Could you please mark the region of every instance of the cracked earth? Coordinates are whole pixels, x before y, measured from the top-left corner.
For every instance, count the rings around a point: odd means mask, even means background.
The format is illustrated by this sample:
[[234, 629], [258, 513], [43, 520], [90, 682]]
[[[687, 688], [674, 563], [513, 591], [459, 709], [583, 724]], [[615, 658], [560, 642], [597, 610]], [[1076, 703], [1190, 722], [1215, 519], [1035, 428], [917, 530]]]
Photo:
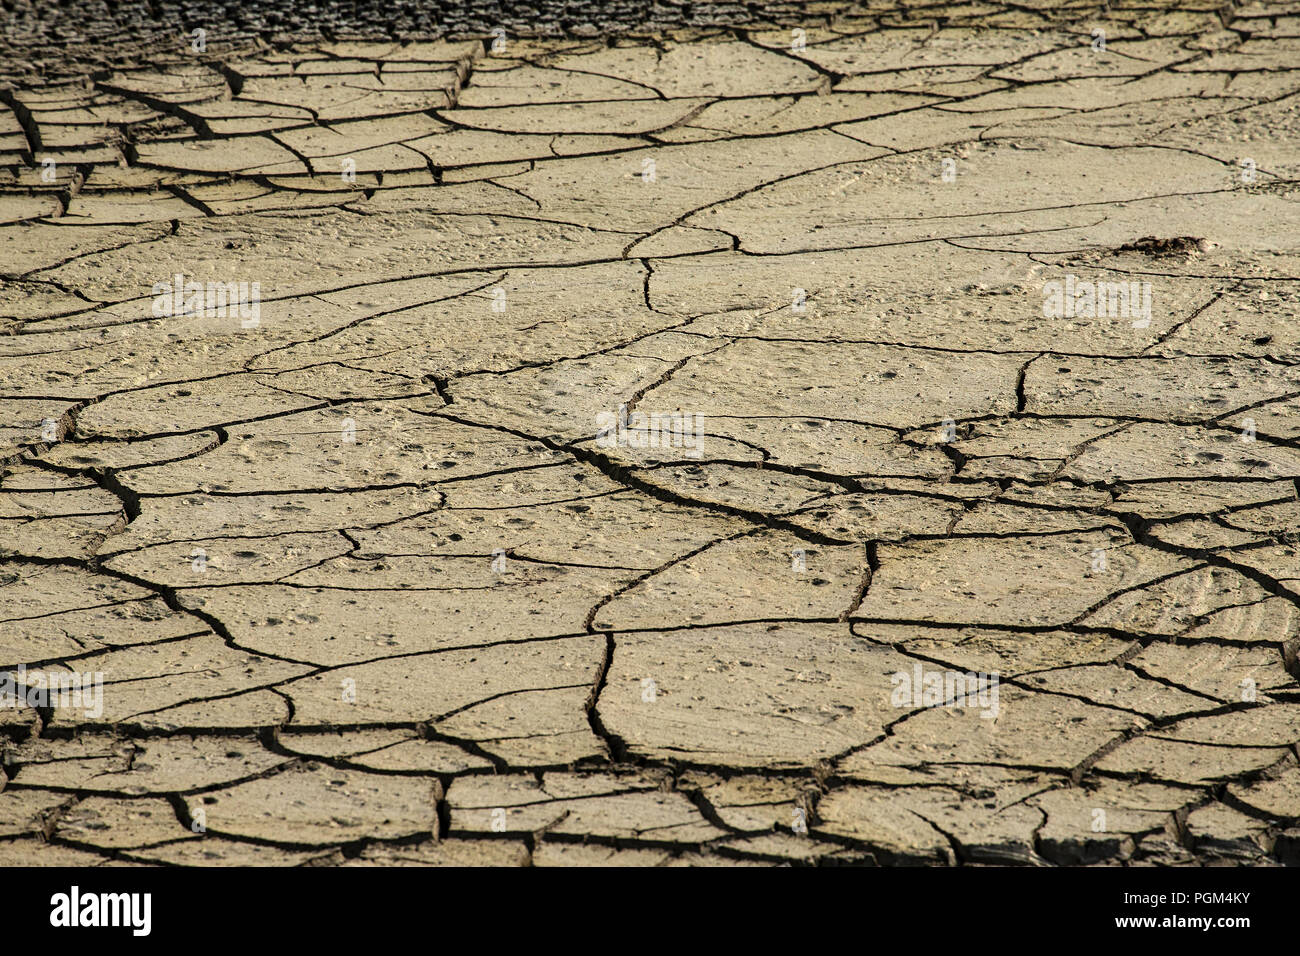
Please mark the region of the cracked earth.
[[[1300, 205], [1300, 4], [1151, 3], [789, 6], [719, 25], [600, 35], [464, 36], [291, 35], [189, 19], [109, 39], [38, 34], [12, 10], [0, 66], [0, 671], [101, 675], [100, 712], [11, 696], [0, 712], [0, 864], [793, 864], [1276, 865], [1300, 861], [1300, 621]], [[1066, 281], [1150, 284], [1149, 312], [1133, 318], [1097, 307], [1045, 318], [1046, 288]], [[158, 285], [257, 282], [257, 315], [157, 309]], [[944, 693], [898, 702], [899, 674], [998, 675], [996, 708]], [[698, 441], [654, 441], [650, 415], [698, 415]]]

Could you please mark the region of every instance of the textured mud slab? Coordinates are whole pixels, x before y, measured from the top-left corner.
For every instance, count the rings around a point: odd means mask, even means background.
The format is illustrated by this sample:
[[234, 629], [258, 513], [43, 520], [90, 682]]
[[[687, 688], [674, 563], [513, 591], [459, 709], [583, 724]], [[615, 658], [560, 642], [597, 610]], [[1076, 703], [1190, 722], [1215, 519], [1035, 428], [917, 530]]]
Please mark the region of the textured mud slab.
[[[509, 3], [429, 28], [414, 5], [384, 5], [388, 20], [304, 23], [201, 4], [159, 15], [10, 8], [0, 80], [0, 672], [81, 675], [103, 698], [0, 706], [0, 864], [1257, 864], [1300, 860], [1300, 693], [1297, 688], [1300, 496], [1300, 4], [1204, 4], [1082, 5], [619, 7], [536, 18], [531, 39]], [[169, 297], [176, 274], [240, 300]], [[614, 39], [604, 25], [654, 31]]]

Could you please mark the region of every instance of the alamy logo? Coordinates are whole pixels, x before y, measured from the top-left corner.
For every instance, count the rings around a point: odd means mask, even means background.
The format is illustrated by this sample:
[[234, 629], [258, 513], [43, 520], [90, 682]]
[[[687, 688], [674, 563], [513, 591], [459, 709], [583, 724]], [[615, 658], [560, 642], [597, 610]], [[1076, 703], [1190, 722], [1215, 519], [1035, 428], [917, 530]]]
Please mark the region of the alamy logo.
[[15, 708], [23, 704], [32, 708], [81, 708], [85, 717], [97, 720], [103, 714], [103, 672], [82, 673], [67, 671], [28, 671], [24, 665], [19, 665], [15, 672], [0, 672], [0, 708]]
[[78, 886], [73, 885], [68, 893], [56, 893], [51, 898], [50, 925], [54, 927], [131, 927], [135, 936], [148, 936], [151, 931], [151, 893], [81, 893]]
[[260, 323], [260, 282], [186, 282], [183, 274], [174, 274], [172, 281], [155, 283], [151, 290], [154, 297], [152, 308], [155, 317], [178, 316], [206, 316], [216, 318], [238, 318], [242, 329], [256, 328]]
[[916, 662], [911, 673], [900, 671], [892, 675], [891, 683], [894, 687], [891, 696], [891, 704], [895, 707], [937, 707], [981, 709], [981, 718], [996, 719], [1000, 711], [999, 700], [999, 673], [965, 673], [954, 671], [937, 671], [924, 672], [921, 664]]
[[1147, 328], [1151, 321], [1152, 286], [1150, 282], [1132, 282], [1080, 281], [1074, 274], [1067, 274], [1063, 281], [1051, 280], [1043, 285], [1043, 317], [1048, 318], [1132, 318], [1133, 328]]
[[649, 413], [633, 412], [629, 415], [626, 405], [620, 405], [617, 412], [601, 412], [596, 415], [597, 428], [596, 445], [602, 448], [617, 448], [655, 449], [682, 448], [685, 457], [696, 459], [701, 457], [700, 442], [703, 432], [704, 415], [696, 413]]

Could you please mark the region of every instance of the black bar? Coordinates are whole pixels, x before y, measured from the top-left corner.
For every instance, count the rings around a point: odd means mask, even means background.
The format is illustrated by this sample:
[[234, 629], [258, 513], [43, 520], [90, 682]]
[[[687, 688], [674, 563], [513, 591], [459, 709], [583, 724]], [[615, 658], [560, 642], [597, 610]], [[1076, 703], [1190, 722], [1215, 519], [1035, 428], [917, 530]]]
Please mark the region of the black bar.
[[[258, 940], [338, 945], [376, 933], [445, 939], [451, 926], [495, 940], [519, 934], [535, 943], [542, 933], [560, 945], [607, 928], [643, 941], [717, 937], [733, 947], [738, 937], [753, 936], [760, 942], [784, 922], [826, 941], [838, 934], [866, 949], [907, 929], [945, 948], [958, 939], [971, 940], [997, 926], [1060, 944], [1104, 938], [1183, 942], [1190, 933], [1228, 946], [1260, 931], [1278, 933], [1294, 927], [1295, 880], [1281, 868], [1091, 868], [1057, 869], [970, 867], [943, 869], [824, 868], [818, 871], [738, 869], [652, 870], [441, 870], [348, 867], [283, 869], [122, 868], [0, 870], [0, 881], [12, 921], [24, 937], [116, 939], [126, 944], [202, 940], [203, 945]], [[56, 894], [68, 896], [75, 885], [84, 908], [87, 894], [149, 893], [149, 935], [136, 936], [130, 925], [91, 928], [50, 925]], [[1133, 918], [1154, 921], [1148, 925], [1118, 925]]]

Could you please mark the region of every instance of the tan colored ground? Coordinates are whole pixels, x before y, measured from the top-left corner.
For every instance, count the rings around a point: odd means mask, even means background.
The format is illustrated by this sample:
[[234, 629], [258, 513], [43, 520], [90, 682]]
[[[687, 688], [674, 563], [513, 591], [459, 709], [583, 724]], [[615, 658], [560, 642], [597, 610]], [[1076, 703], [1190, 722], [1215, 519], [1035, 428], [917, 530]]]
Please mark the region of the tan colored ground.
[[[567, 40], [282, 43], [213, 40], [201, 54], [174, 43], [62, 73], [11, 61], [0, 113], [0, 667], [103, 674], [102, 714], [66, 707], [0, 707], [0, 864], [166, 864], [1271, 863], [1300, 861], [1299, 669], [1300, 507], [1300, 3], [1047, 16], [990, 4], [960, 23], [878, 11], [782, 28]], [[258, 323], [227, 315], [155, 315], [155, 283], [259, 282]], [[1045, 284], [1150, 282], [1150, 315], [1044, 315]], [[898, 703], [894, 675], [997, 673], [997, 713], [947, 700]], [[699, 447], [638, 447], [637, 412], [703, 415]], [[615, 442], [597, 436], [622, 404], [634, 417]]]

